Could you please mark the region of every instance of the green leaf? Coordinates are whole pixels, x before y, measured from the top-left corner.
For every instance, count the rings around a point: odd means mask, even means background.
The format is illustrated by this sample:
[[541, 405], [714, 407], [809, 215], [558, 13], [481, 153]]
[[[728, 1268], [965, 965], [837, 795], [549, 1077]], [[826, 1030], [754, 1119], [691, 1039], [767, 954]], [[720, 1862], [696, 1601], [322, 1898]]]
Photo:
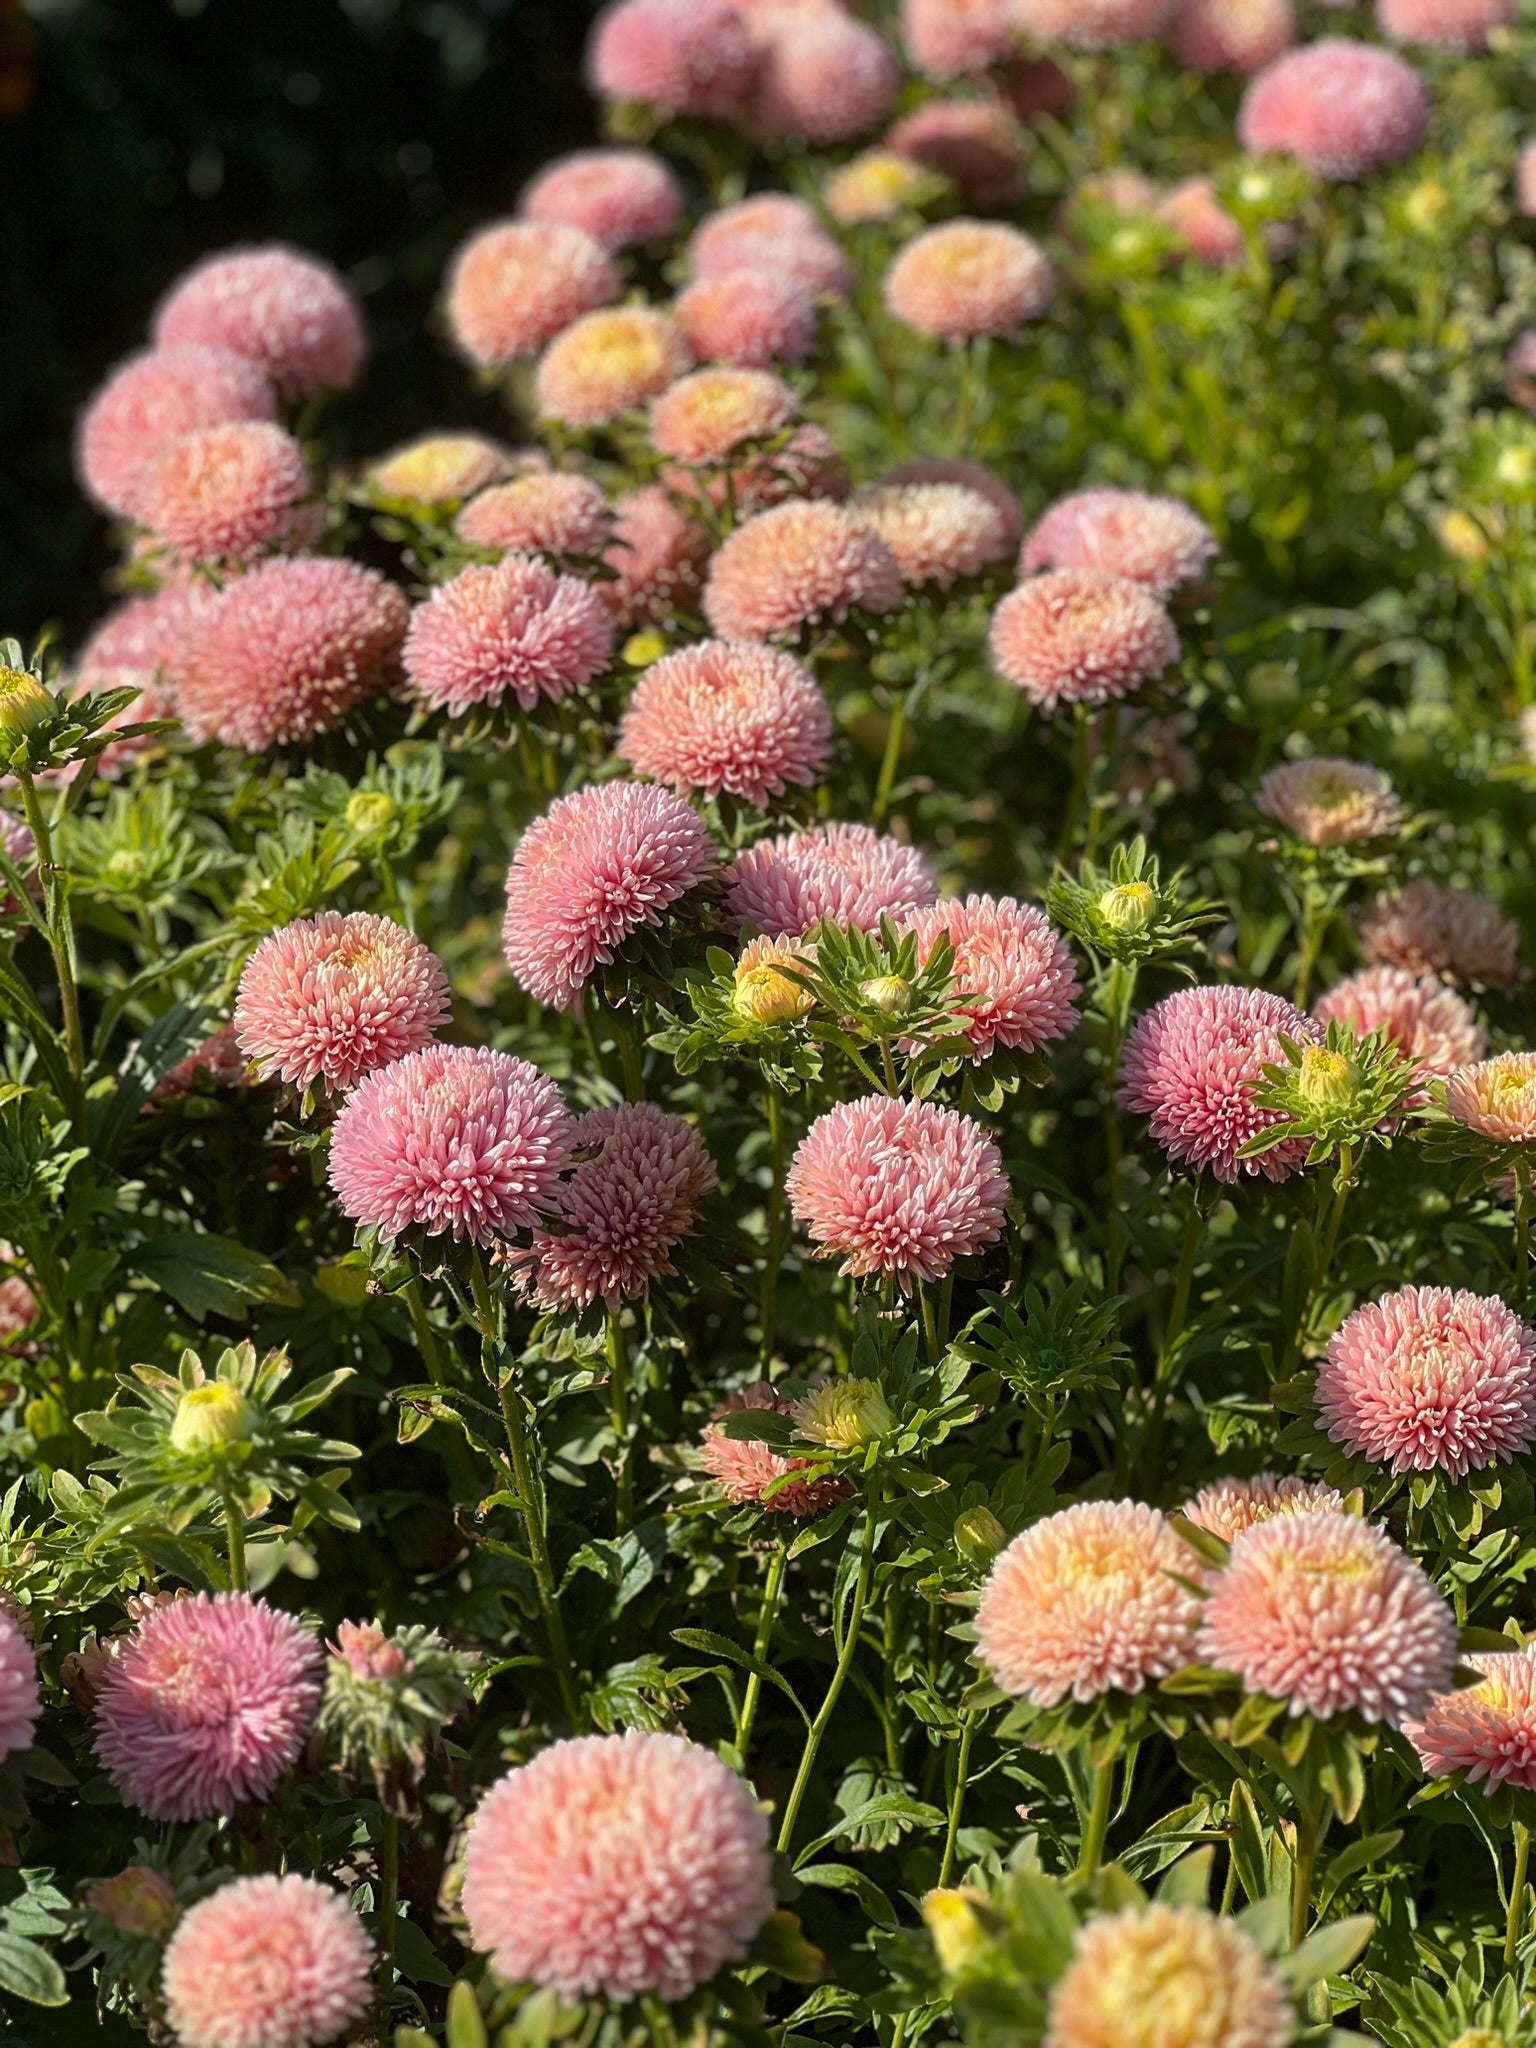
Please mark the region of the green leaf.
[[819, 1983], [829, 1974], [824, 1954], [805, 1938], [798, 1916], [781, 1908], [772, 1914], [755, 1939], [751, 1951], [751, 1960], [795, 1983]]
[[447, 2011], [447, 2048], [487, 2048], [488, 2036], [473, 1986], [468, 1981], [462, 1980], [454, 1985], [449, 1997]]
[[1365, 1950], [1376, 1930], [1376, 1917], [1370, 1914], [1360, 1914], [1337, 1921], [1317, 1930], [1289, 1955], [1278, 1959], [1277, 1968], [1299, 1998], [1316, 1983], [1343, 1974]]
[[811, 1719], [786, 1679], [773, 1667], [737, 1645], [728, 1638], [712, 1630], [684, 1628], [671, 1631], [674, 1640], [685, 1646], [715, 1657], [720, 1657], [749, 1671], [762, 1681], [772, 1684], [790, 1700], [809, 1728]]
[[875, 1821], [895, 1821], [929, 1832], [946, 1825], [947, 1817], [942, 1810], [919, 1801], [903, 1793], [884, 1793], [867, 1800], [841, 1817], [836, 1825], [807, 1845], [796, 1860], [796, 1870], [812, 1855], [835, 1840], [852, 1835], [854, 1831]]
[[148, 1240], [129, 1255], [128, 1266], [152, 1282], [199, 1322], [209, 1312], [241, 1319], [251, 1305], [298, 1307], [303, 1303], [299, 1289], [268, 1259], [229, 1238], [191, 1231], [168, 1231]]
[[51, 1954], [34, 1943], [8, 1931], [0, 1931], [0, 1987], [31, 2004], [48, 2007], [62, 2006], [68, 2002], [69, 1994], [63, 1970]]
[[1363, 1838], [1349, 1845], [1329, 1863], [1324, 1874], [1330, 1893], [1334, 1892], [1347, 1878], [1395, 1849], [1403, 1838], [1404, 1830], [1399, 1828], [1387, 1830]]
[[873, 1922], [882, 1928], [895, 1929], [899, 1924], [897, 1915], [885, 1893], [864, 1872], [846, 1864], [825, 1863], [798, 1870], [796, 1874], [800, 1884], [854, 1893]]
[[1240, 1779], [1234, 1782], [1229, 1800], [1229, 1816], [1231, 1828], [1230, 1854], [1240, 1883], [1249, 1901], [1255, 1903], [1264, 1898], [1269, 1890], [1267, 1850], [1256, 1804], [1246, 1783]]

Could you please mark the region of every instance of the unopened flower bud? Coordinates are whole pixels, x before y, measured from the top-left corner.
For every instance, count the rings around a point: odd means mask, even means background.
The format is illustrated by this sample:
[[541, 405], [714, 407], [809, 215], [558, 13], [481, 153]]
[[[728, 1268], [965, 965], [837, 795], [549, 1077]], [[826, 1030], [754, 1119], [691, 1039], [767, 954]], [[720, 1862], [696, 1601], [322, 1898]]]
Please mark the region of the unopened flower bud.
[[370, 1768], [381, 1797], [397, 1812], [408, 1806], [408, 1792], [439, 1732], [469, 1703], [468, 1679], [480, 1662], [474, 1655], [452, 1649], [439, 1634], [417, 1625], [386, 1634], [378, 1624], [342, 1623], [327, 1668], [326, 1690], [318, 1722], [323, 1732], [335, 1739], [347, 1769]]
[[398, 815], [399, 807], [389, 795], [381, 791], [357, 791], [348, 800], [345, 811], [345, 822], [349, 830], [360, 837], [369, 838], [382, 835]]
[[782, 970], [797, 963], [794, 954], [775, 940], [755, 940], [749, 946], [736, 967], [733, 1006], [742, 1017], [761, 1025], [786, 1024], [807, 1013], [815, 1004], [810, 991]]
[[391, 1639], [378, 1626], [342, 1622], [338, 1628], [335, 1652], [346, 1664], [354, 1676], [360, 1679], [393, 1681], [407, 1675], [411, 1668], [409, 1656], [401, 1644]]
[[666, 654], [668, 646], [666, 638], [658, 631], [653, 628], [634, 633], [625, 641], [622, 651], [622, 657], [626, 664], [633, 668], [643, 668], [651, 666]]
[[883, 1015], [894, 1018], [905, 1016], [912, 1006], [912, 986], [902, 977], [894, 975], [881, 975], [861, 982], [859, 991], [862, 998]]
[[1155, 917], [1158, 905], [1157, 893], [1148, 883], [1133, 881], [1106, 889], [1098, 899], [1097, 909], [1102, 920], [1116, 931], [1129, 934], [1145, 930]]
[[795, 1405], [796, 1430], [804, 1440], [842, 1451], [856, 1451], [894, 1431], [897, 1420], [878, 1384], [870, 1379], [850, 1378], [824, 1383]]
[[1465, 2030], [1449, 2044], [1449, 2048], [1507, 2048], [1507, 2036], [1495, 2029], [1477, 2027]]
[[1441, 545], [1454, 559], [1470, 564], [1480, 563], [1488, 558], [1491, 544], [1484, 529], [1471, 515], [1460, 509], [1452, 508], [1441, 515], [1436, 524], [1436, 533]]
[[1506, 487], [1527, 488], [1536, 476], [1536, 455], [1528, 446], [1520, 445], [1503, 449], [1494, 468], [1498, 482]]
[[1303, 1050], [1297, 1090], [1304, 1100], [1317, 1106], [1342, 1107], [1352, 1098], [1358, 1078], [1358, 1070], [1354, 1063], [1341, 1054], [1323, 1047], [1309, 1046]]
[[957, 1517], [953, 1533], [956, 1548], [964, 1561], [978, 1572], [987, 1570], [1008, 1541], [1007, 1531], [992, 1511], [983, 1504], [967, 1510]]
[[56, 707], [54, 699], [30, 671], [0, 665], [0, 734], [10, 736], [30, 733], [52, 716]]
[[936, 1889], [927, 1893], [921, 1903], [921, 1911], [941, 1967], [947, 1976], [956, 1976], [978, 1958], [986, 1946], [986, 1934], [975, 1908], [976, 1893], [965, 1889]]
[[144, 1865], [133, 1865], [88, 1890], [85, 1902], [89, 1910], [101, 1916], [122, 1933], [148, 1939], [161, 1939], [171, 1931], [180, 1915], [180, 1907], [174, 1890], [161, 1874]]
[[240, 1389], [228, 1381], [217, 1380], [189, 1389], [181, 1395], [171, 1427], [170, 1440], [174, 1449], [185, 1454], [208, 1452], [243, 1441], [253, 1434], [257, 1413]]

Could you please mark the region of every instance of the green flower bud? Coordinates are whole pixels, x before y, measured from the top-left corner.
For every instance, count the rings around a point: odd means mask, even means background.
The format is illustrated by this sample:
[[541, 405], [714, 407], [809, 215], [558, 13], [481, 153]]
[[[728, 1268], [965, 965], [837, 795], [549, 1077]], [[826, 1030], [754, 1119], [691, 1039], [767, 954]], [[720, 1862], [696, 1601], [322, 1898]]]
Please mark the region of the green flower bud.
[[1295, 706], [1301, 695], [1299, 680], [1287, 664], [1280, 662], [1267, 662], [1256, 665], [1248, 674], [1244, 686], [1248, 700], [1255, 709], [1265, 712], [1283, 712]]
[[871, 978], [860, 984], [860, 995], [874, 1008], [886, 1017], [897, 1018], [907, 1015], [912, 1003], [912, 992], [910, 984], [898, 975], [884, 975]]
[[399, 808], [391, 797], [383, 792], [357, 791], [349, 798], [345, 811], [345, 823], [350, 831], [363, 839], [382, 835], [398, 815]]
[[1297, 1090], [1305, 1101], [1319, 1106], [1342, 1107], [1350, 1101], [1358, 1081], [1359, 1069], [1343, 1055], [1323, 1047], [1309, 1046], [1303, 1050]]
[[1158, 902], [1157, 892], [1146, 882], [1134, 881], [1106, 889], [1097, 900], [1098, 915], [1115, 931], [1128, 934], [1145, 930], [1157, 914]]
[[52, 717], [56, 708], [54, 699], [30, 671], [0, 665], [0, 735], [22, 735], [32, 732]]
[[981, 1505], [967, 1510], [956, 1519], [953, 1533], [956, 1548], [963, 1560], [977, 1572], [987, 1570], [1008, 1541], [1006, 1529], [988, 1507]]
[[257, 1413], [240, 1389], [227, 1381], [215, 1380], [187, 1390], [180, 1398], [170, 1432], [171, 1447], [184, 1454], [206, 1453], [243, 1441], [253, 1433]]

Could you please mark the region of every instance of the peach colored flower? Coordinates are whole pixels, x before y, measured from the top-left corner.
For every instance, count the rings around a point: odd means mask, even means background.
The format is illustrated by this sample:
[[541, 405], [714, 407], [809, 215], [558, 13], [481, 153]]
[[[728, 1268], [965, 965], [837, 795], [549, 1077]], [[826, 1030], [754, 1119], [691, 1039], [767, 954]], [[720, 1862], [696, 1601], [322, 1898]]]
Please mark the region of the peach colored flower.
[[1341, 1510], [1343, 1497], [1335, 1489], [1319, 1481], [1306, 1481], [1293, 1476], [1277, 1478], [1272, 1473], [1262, 1472], [1249, 1478], [1222, 1478], [1211, 1483], [1183, 1507], [1185, 1519], [1230, 1543], [1249, 1528], [1280, 1515]]
[[734, 531], [714, 555], [704, 597], [705, 614], [716, 634], [727, 639], [763, 640], [793, 636], [806, 625], [826, 620], [841, 621], [852, 608], [879, 613], [896, 609], [902, 597], [900, 568], [883, 540], [851, 511], [825, 499], [787, 502], [755, 515]]
[[1180, 500], [1137, 491], [1101, 488], [1076, 492], [1055, 502], [1032, 528], [1024, 544], [1019, 565], [1021, 578], [1042, 569], [1095, 571], [1144, 584], [1162, 598], [1202, 578], [1220, 548], [1206, 523]]
[[649, 424], [651, 444], [658, 454], [689, 467], [727, 464], [744, 445], [774, 437], [794, 416], [798, 406], [793, 390], [768, 370], [722, 366], [696, 370], [669, 387], [651, 406]]
[[641, 306], [625, 306], [590, 312], [562, 330], [539, 361], [535, 380], [540, 413], [572, 429], [583, 430], [605, 424], [620, 414], [645, 404], [690, 368], [693, 359], [684, 333], [668, 313]]
[[135, 518], [142, 474], [170, 444], [189, 432], [235, 420], [271, 421], [277, 407], [270, 380], [260, 365], [228, 348], [185, 344], [143, 351], [117, 366], [81, 414], [76, 433], [75, 460], [77, 474], [88, 495], [104, 510], [118, 517]]
[[1536, 1053], [1510, 1051], [1463, 1068], [1449, 1076], [1446, 1085], [1446, 1108], [1454, 1119], [1478, 1134], [1504, 1144], [1525, 1143], [1536, 1140]]
[[783, 1456], [763, 1441], [729, 1438], [718, 1425], [727, 1414], [748, 1410], [765, 1410], [787, 1417], [794, 1413], [795, 1404], [777, 1395], [768, 1383], [759, 1383], [728, 1397], [700, 1436], [700, 1464], [732, 1505], [758, 1505], [766, 1512], [786, 1513], [798, 1518], [815, 1516], [851, 1493], [849, 1482], [834, 1473], [807, 1479], [792, 1476], [817, 1469], [808, 1458]]
[[892, 49], [873, 28], [826, 0], [755, 0], [748, 16], [759, 43], [760, 60], [752, 98], [752, 119], [759, 132], [770, 137], [801, 136], [817, 146], [844, 141], [868, 131], [886, 117], [901, 88], [901, 69]]
[[1045, 311], [1054, 293], [1054, 274], [1048, 259], [1027, 234], [1003, 224], [959, 219], [922, 231], [899, 252], [885, 276], [884, 291], [887, 307], [897, 320], [928, 336], [957, 342], [985, 335], [1007, 338]]
[[1070, 951], [1040, 909], [1006, 898], [972, 895], [963, 900], [949, 899], [914, 913], [905, 923], [918, 939], [919, 959], [926, 964], [941, 934], [954, 948], [953, 981], [961, 996], [960, 1009], [976, 1063], [990, 1056], [998, 1045], [1030, 1053], [1069, 1034], [1079, 1022], [1075, 999], [1081, 991]]
[[1512, 993], [1526, 977], [1520, 958], [1520, 926], [1486, 898], [1459, 888], [1447, 887], [1424, 875], [1412, 878], [1397, 895], [1379, 894], [1361, 925], [1360, 940], [1369, 960], [1397, 965], [1418, 974], [1433, 973], [1460, 984]]
[[1178, 0], [1014, 0], [1014, 18], [1033, 43], [1067, 41], [1079, 48], [1089, 50], [1148, 40], [1161, 34], [1167, 26]]
[[457, 536], [475, 546], [558, 557], [599, 557], [611, 536], [612, 520], [602, 489], [589, 478], [568, 471], [534, 472], [480, 491], [463, 506], [454, 523]]
[[424, 506], [452, 506], [513, 474], [536, 474], [545, 470], [545, 459], [536, 451], [511, 451], [482, 435], [468, 433], [427, 435], [402, 446], [369, 467], [365, 480], [375, 494]]
[[800, 281], [753, 266], [718, 271], [689, 285], [677, 298], [672, 310], [695, 356], [702, 362], [720, 362], [751, 368], [765, 368], [776, 361], [798, 366], [810, 355], [816, 336], [816, 309], [811, 295]]
[[709, 533], [697, 519], [689, 517], [661, 485], [652, 485], [619, 496], [614, 503], [612, 536], [602, 558], [611, 578], [595, 586], [601, 599], [625, 628], [647, 623], [665, 624], [695, 607], [702, 588], [702, 570], [712, 551]]
[[519, 215], [530, 221], [567, 225], [581, 230], [610, 252], [670, 238], [681, 224], [684, 204], [682, 190], [665, 160], [649, 149], [609, 148], [575, 151], [551, 161], [524, 189], [519, 202]]
[[1366, 764], [1341, 758], [1316, 757], [1282, 763], [1264, 774], [1255, 799], [1256, 807], [1313, 846], [1348, 844], [1388, 835], [1396, 830], [1401, 820], [1401, 806], [1388, 776]]
[[1169, 36], [1170, 48], [1179, 61], [1205, 72], [1230, 71], [1251, 74], [1271, 62], [1296, 41], [1296, 24], [1291, 0], [1179, 0]]
[[1445, 1076], [1483, 1057], [1487, 1036], [1469, 1003], [1433, 975], [1416, 976], [1403, 968], [1378, 964], [1345, 979], [1323, 994], [1313, 1006], [1313, 1019], [1325, 1027], [1334, 1020], [1347, 1024], [1360, 1038], [1381, 1030], [1422, 1075]]
[[858, 495], [850, 509], [874, 529], [891, 550], [905, 583], [912, 586], [932, 585], [945, 591], [958, 579], [977, 575], [1009, 553], [1008, 523], [991, 499], [961, 483], [888, 483]]
[[312, 485], [301, 447], [291, 436], [271, 422], [242, 419], [202, 428], [171, 441], [139, 474], [135, 515], [172, 559], [186, 563], [242, 564], [268, 552], [292, 550], [313, 543], [323, 521], [323, 509], [312, 501]]
[[1324, 179], [1351, 181], [1413, 153], [1423, 137], [1429, 114], [1429, 94], [1415, 69], [1396, 54], [1360, 41], [1326, 37], [1280, 55], [1254, 78], [1244, 97], [1238, 116], [1238, 138], [1247, 151], [1290, 154]]
[[477, 232], [456, 254], [447, 280], [447, 317], [454, 340], [468, 360], [483, 367], [497, 366], [539, 351], [582, 316], [613, 303], [621, 296], [622, 279], [602, 243], [578, 227], [557, 221], [500, 222]]
[[1376, 19], [1381, 32], [1390, 41], [1467, 54], [1485, 50], [1489, 30], [1509, 24], [1517, 18], [1516, 0], [1376, 0]]
[[759, 54], [742, 11], [730, 0], [615, 0], [597, 17], [587, 45], [587, 77], [592, 90], [602, 100], [641, 103], [668, 117], [683, 115], [727, 121], [742, 113], [759, 67]]
[[982, 71], [1012, 55], [1020, 38], [1011, 0], [902, 0], [901, 31], [909, 60], [917, 71], [942, 82], [960, 75]]
[[1413, 1744], [1428, 1777], [1441, 1778], [1463, 1773], [1466, 1784], [1481, 1784], [1486, 1798], [1506, 1784], [1527, 1790], [1536, 1789], [1536, 1643], [1519, 1650], [1463, 1655], [1460, 1661], [1482, 1674], [1480, 1683], [1433, 1698], [1420, 1719], [1406, 1723], [1402, 1731]]
[[702, 641], [664, 658], [642, 674], [619, 730], [617, 751], [639, 774], [713, 799], [724, 790], [762, 808], [789, 787], [813, 785], [831, 757], [832, 716], [814, 676], [788, 653], [749, 642]]
[[1181, 658], [1178, 631], [1155, 593], [1139, 582], [1089, 569], [1062, 569], [1031, 578], [1004, 599], [993, 614], [989, 643], [996, 670], [1047, 713], [1063, 703], [1097, 705], [1128, 695], [1141, 685], [1159, 678]]
[[1090, 1920], [1078, 1934], [1070, 1963], [1051, 1989], [1044, 2048], [1286, 2048], [1296, 2030], [1297, 2014], [1284, 1980], [1246, 1932], [1232, 1920], [1192, 1907], [1154, 1903]]
[[232, 1880], [187, 1910], [167, 1945], [162, 1968], [167, 2017], [182, 2048], [318, 2048], [351, 2035], [371, 2007], [374, 1945], [343, 1894], [308, 1877], [260, 1875]]
[[229, 349], [255, 363], [287, 397], [299, 399], [349, 388], [357, 378], [368, 344], [358, 302], [334, 270], [317, 256], [278, 244], [226, 250], [200, 262], [177, 282], [155, 312], [154, 337], [161, 346], [192, 344]]

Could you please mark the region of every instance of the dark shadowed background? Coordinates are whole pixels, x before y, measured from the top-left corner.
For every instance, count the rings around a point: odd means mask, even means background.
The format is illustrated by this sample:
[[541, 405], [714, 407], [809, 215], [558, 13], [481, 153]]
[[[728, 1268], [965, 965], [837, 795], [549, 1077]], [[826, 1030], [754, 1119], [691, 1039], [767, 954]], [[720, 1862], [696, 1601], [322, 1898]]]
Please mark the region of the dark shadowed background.
[[107, 525], [77, 496], [69, 446], [76, 410], [115, 359], [141, 344], [154, 302], [175, 274], [206, 251], [240, 240], [287, 239], [338, 264], [365, 299], [375, 353], [363, 385], [327, 414], [327, 439], [340, 453], [368, 452], [435, 425], [506, 424], [495, 400], [477, 396], [431, 321], [445, 260], [468, 227], [510, 206], [523, 180], [548, 155], [593, 139], [595, 116], [580, 84], [580, 48], [598, 0], [26, 0], [0, 0], [0, 630], [28, 641], [47, 623], [75, 638], [104, 606]]

